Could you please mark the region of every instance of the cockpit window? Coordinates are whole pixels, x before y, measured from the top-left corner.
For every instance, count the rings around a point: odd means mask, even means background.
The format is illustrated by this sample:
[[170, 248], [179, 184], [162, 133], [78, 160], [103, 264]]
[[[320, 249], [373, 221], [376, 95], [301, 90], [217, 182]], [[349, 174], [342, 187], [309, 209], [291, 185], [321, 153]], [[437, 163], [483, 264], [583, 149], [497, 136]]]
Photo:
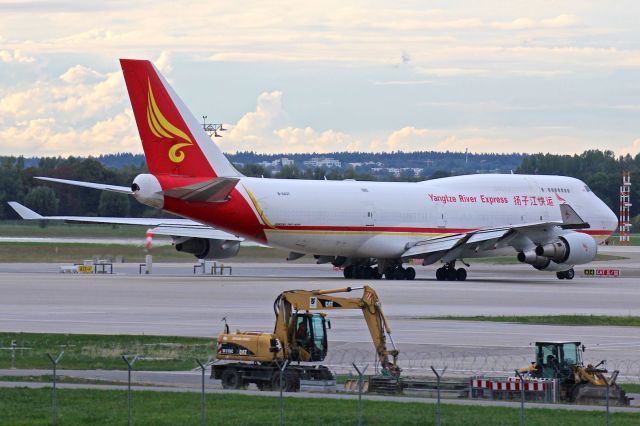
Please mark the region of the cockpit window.
[[586, 185], [585, 184], [584, 188], [586, 192], [591, 192], [591, 189]]

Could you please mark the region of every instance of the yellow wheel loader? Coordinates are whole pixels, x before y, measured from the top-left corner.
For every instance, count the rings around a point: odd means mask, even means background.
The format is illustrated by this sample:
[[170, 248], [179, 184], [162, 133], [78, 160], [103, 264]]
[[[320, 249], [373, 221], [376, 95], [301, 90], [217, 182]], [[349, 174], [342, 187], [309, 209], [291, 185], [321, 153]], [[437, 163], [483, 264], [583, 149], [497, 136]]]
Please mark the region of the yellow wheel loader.
[[598, 367], [605, 363], [605, 360], [594, 366], [589, 364], [585, 367], [581, 358], [585, 348], [580, 342], [535, 342], [536, 361], [524, 368], [517, 370], [523, 374], [528, 374], [532, 377], [537, 378], [557, 379], [559, 387], [559, 400], [580, 404], [597, 404], [602, 405], [606, 404], [608, 383], [609, 404], [617, 406], [629, 406], [630, 400], [626, 394], [615, 382], [620, 371], [615, 370], [609, 378], [605, 377], [606, 369]]
[[[300, 380], [334, 380], [334, 376], [327, 367], [315, 364], [324, 360], [327, 354], [327, 329], [331, 328], [324, 312], [310, 312], [322, 310], [351, 309], [361, 310], [369, 330], [384, 375], [398, 377], [401, 371], [397, 364], [398, 352], [391, 338], [391, 331], [383, 312], [379, 299], [374, 289], [368, 286], [355, 288], [349, 287], [324, 290], [292, 290], [281, 293], [274, 302], [274, 309], [276, 320], [273, 332], [238, 331], [231, 333], [226, 323], [223, 333], [218, 336], [217, 345], [217, 359], [231, 362], [217, 363], [212, 366], [211, 379], [221, 379], [223, 388], [228, 389], [237, 389], [244, 388], [251, 383], [255, 383], [260, 390], [280, 389], [281, 384], [284, 391], [298, 391], [300, 387]], [[362, 290], [361, 297], [344, 297], [334, 295], [338, 293], [348, 293], [355, 290]], [[289, 364], [280, 377], [280, 368], [286, 360]], [[393, 349], [387, 349], [387, 337], [393, 345]]]

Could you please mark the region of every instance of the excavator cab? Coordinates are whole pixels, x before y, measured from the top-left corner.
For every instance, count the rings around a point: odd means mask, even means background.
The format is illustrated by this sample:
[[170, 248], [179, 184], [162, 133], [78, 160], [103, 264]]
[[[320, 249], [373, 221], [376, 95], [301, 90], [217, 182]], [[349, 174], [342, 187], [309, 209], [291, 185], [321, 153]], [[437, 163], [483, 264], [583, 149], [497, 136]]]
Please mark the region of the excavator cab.
[[295, 312], [292, 317], [294, 334], [292, 339], [300, 349], [309, 354], [308, 358], [301, 350], [298, 359], [308, 361], [323, 361], [327, 353], [327, 335], [326, 331], [328, 322], [323, 313], [305, 313]]
[[536, 342], [536, 363], [539, 369], [540, 376], [544, 378], [559, 378], [566, 379], [573, 374], [573, 368], [582, 365], [581, 352], [581, 342]]

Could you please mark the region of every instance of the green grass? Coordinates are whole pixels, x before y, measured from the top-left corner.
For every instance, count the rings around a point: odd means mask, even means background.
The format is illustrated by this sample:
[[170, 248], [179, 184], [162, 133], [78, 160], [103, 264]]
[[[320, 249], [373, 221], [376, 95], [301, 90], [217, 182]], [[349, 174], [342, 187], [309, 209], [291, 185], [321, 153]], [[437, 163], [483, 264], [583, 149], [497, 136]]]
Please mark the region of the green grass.
[[[144, 258], [147, 253], [142, 246], [143, 242], [142, 237], [140, 246], [117, 244], [62, 243], [22, 242], [3, 242], [0, 246], [0, 262], [10, 263], [15, 262], [54, 262], [79, 263], [86, 259], [91, 259], [94, 255], [101, 258], [110, 257], [114, 260], [116, 256], [124, 256], [125, 262], [144, 262]], [[258, 262], [285, 261], [287, 253], [283, 251], [264, 247], [242, 247], [238, 256], [228, 260], [234, 262]], [[172, 245], [154, 246], [151, 251], [154, 261], [195, 263], [197, 259], [191, 254], [177, 252]], [[225, 263], [224, 259], [218, 262]]]
[[[72, 377], [64, 376], [64, 370], [57, 372], [62, 375], [56, 375], [56, 383], [83, 384], [119, 385], [126, 384], [126, 380], [122, 381], [91, 379], [87, 379], [76, 377]], [[53, 383], [53, 375], [22, 376], [4, 376], [0, 375], [0, 381], [15, 382], [42, 383]], [[136, 386], [142, 383], [135, 381]], [[154, 386], [158, 386], [156, 383]]]
[[628, 393], [640, 393], [640, 384], [632, 383], [625, 383], [619, 385]]
[[[474, 263], [493, 264], [502, 265], [521, 264], [515, 256], [505, 256], [487, 257], [464, 259], [469, 263], [473, 265]], [[601, 254], [597, 254], [594, 260], [596, 262], [602, 261], [619, 260], [627, 259], [627, 257], [614, 255]]]
[[[17, 349], [15, 367], [20, 369], [33, 368], [50, 368], [51, 364], [47, 356], [48, 351], [55, 357], [63, 350], [64, 355], [59, 365], [59, 369], [110, 369], [123, 370], [127, 368], [120, 355], [130, 355], [137, 354], [144, 358], [136, 362], [135, 369], [142, 370], [187, 370], [197, 367], [194, 357], [204, 361], [215, 354], [215, 340], [211, 338], [199, 338], [152, 336], [61, 334], [18, 333], [0, 332], [0, 347], [6, 348], [10, 346], [12, 340], [16, 341], [17, 347], [31, 349]], [[0, 368], [11, 368], [11, 351], [3, 349], [0, 353]]]
[[601, 326], [625, 326], [640, 327], [640, 317], [634, 316], [615, 316], [593, 315], [549, 315], [545, 316], [445, 316], [421, 317], [416, 319], [460, 320], [465, 321], [481, 321], [504, 322], [510, 322], [526, 324], [570, 325]]
[[[127, 395], [125, 391], [57, 389], [58, 423], [62, 425], [121, 425], [127, 423]], [[200, 421], [200, 395], [196, 393], [181, 393], [134, 391], [132, 398], [132, 420], [135, 425], [198, 425]], [[206, 396], [206, 416], [208, 424], [223, 425], [275, 425], [279, 423], [279, 399], [275, 397], [210, 394]], [[313, 398], [286, 398], [284, 402], [285, 412], [285, 425], [354, 425], [357, 419], [357, 401]], [[51, 422], [51, 391], [47, 389], [0, 389], [0, 425], [45, 425]], [[363, 425], [414, 425], [435, 424], [435, 405], [386, 401], [363, 401]], [[456, 406], [444, 404], [442, 408], [443, 425], [513, 425], [519, 423], [520, 415], [519, 408], [464, 406]], [[604, 411], [573, 411], [527, 408], [526, 413], [526, 423], [532, 425], [555, 424], [582, 426], [604, 424]], [[620, 426], [637, 425], [640, 415], [636, 413], [610, 413], [610, 423]]]
[[0, 221], [0, 235], [7, 237], [80, 237], [89, 238], [93, 237], [112, 238], [134, 238], [139, 235], [141, 239], [144, 239], [146, 231], [149, 227], [145, 226], [118, 226], [102, 224], [70, 224], [59, 222], [47, 222], [45, 227], [40, 226], [40, 222], [34, 221], [17, 220], [15, 221]]

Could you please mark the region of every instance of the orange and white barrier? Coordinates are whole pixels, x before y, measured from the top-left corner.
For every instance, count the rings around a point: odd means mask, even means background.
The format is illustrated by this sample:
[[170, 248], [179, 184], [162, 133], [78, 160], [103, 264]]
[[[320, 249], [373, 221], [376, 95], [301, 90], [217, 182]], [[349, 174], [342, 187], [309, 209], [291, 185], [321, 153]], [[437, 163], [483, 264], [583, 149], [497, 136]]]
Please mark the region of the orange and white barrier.
[[146, 233], [145, 247], [148, 251], [149, 250], [152, 248], [152, 242], [153, 234], [151, 229], [148, 229]]

